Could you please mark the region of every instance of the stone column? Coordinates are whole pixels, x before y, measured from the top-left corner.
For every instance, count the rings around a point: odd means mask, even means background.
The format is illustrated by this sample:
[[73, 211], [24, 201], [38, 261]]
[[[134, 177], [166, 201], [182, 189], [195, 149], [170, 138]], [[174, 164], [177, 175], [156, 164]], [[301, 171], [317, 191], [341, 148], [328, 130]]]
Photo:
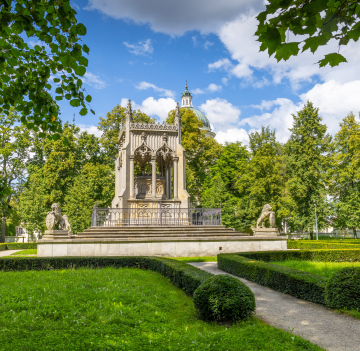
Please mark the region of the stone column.
[[133, 155], [128, 156], [130, 157], [130, 190], [129, 197], [130, 199], [134, 199], [134, 158], [135, 156]]
[[155, 200], [156, 196], [156, 157], [153, 156], [152, 159], [152, 196]]
[[165, 174], [166, 190], [166, 198], [169, 199], [170, 199], [170, 169], [169, 165], [167, 165], [165, 170]]
[[173, 179], [174, 177], [174, 188], [173, 192], [174, 196], [174, 199], [177, 199], [178, 197], [178, 159], [179, 161], [178, 157], [175, 157], [174, 160], [173, 164], [174, 170]]

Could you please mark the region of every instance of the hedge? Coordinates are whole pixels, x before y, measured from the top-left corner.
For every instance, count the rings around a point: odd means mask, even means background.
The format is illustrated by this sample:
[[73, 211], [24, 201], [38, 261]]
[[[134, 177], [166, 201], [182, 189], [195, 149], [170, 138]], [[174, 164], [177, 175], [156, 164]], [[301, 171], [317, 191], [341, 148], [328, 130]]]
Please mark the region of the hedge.
[[1, 243], [0, 246], [0, 251], [11, 250], [18, 250], [33, 249], [37, 249], [37, 243]]
[[185, 263], [166, 258], [154, 257], [52, 257], [48, 258], [26, 257], [7, 257], [5, 258], [0, 258], [0, 271], [15, 271], [38, 270], [66, 269], [83, 268], [89, 268], [94, 269], [98, 268], [111, 267], [117, 268], [128, 267], [146, 269], [158, 272], [172, 281], [177, 286], [181, 288], [187, 293], [192, 295], [199, 285], [204, 281], [214, 275]]
[[246, 252], [236, 254], [251, 259], [258, 260], [266, 262], [275, 261], [297, 260], [301, 260], [322, 261], [328, 262], [349, 261], [349, 262], [356, 261], [360, 261], [360, 248], [358, 249], [349, 249], [327, 250], [317, 250], [285, 251], [276, 251], [254, 252]]
[[290, 268], [271, 264], [244, 257], [246, 255], [241, 253], [242, 257], [238, 254], [218, 254], [218, 268], [237, 276], [242, 277], [273, 289], [293, 296], [299, 298], [316, 303], [325, 304], [325, 290], [327, 279], [321, 276], [302, 271], [297, 270]]
[[312, 241], [298, 240], [288, 240], [287, 245], [288, 249], [299, 249], [303, 250], [320, 249], [355, 249], [359, 248], [360, 250], [360, 239], [359, 241], [359, 245], [358, 243], [346, 242], [338, 242], [320, 241], [316, 241], [310, 240]]

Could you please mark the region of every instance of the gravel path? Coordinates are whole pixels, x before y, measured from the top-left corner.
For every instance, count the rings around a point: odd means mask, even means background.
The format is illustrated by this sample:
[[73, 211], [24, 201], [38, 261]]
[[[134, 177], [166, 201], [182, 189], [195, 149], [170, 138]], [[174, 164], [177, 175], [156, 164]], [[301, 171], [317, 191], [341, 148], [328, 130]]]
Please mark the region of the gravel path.
[[23, 251], [21, 250], [3, 250], [5, 251], [0, 251], [0, 257], [7, 256], [11, 255], [11, 254], [19, 251]]
[[[255, 283], [236, 277], [250, 287], [254, 294], [256, 299], [256, 316], [272, 326], [294, 333], [329, 351], [360, 351], [360, 320], [329, 310], [322, 306], [293, 297], [273, 290]], [[215, 274], [228, 274], [217, 268], [217, 262], [195, 262], [189, 264], [206, 271]]]

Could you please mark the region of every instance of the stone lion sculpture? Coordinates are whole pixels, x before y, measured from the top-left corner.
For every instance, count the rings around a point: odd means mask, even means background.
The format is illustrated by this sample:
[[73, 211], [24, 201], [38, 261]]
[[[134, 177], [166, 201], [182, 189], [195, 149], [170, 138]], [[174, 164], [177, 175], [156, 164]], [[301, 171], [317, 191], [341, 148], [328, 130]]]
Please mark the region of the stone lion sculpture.
[[71, 226], [68, 219], [67, 215], [62, 215], [60, 205], [56, 203], [53, 203], [51, 207], [51, 211], [48, 212], [46, 218], [46, 226], [49, 231], [52, 231], [57, 223], [59, 223], [59, 229], [62, 230], [66, 230], [71, 233]]
[[269, 217], [270, 225], [271, 228], [275, 228], [275, 212], [271, 211], [272, 209], [271, 205], [267, 204], [263, 206], [262, 212], [258, 220], [257, 219], [257, 223], [256, 227], [259, 228], [264, 221], [265, 219]]

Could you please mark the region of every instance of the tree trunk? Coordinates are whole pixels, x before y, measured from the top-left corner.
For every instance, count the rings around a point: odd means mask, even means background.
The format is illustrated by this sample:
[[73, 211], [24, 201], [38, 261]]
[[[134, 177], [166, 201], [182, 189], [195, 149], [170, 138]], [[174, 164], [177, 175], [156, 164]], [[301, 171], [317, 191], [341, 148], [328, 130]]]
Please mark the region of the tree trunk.
[[1, 243], [5, 243], [6, 227], [6, 217], [2, 217], [1, 233], [0, 243], [1, 241]]
[[357, 229], [355, 226], [353, 229], [354, 239], [357, 239]]
[[313, 230], [310, 230], [310, 240], [314, 240]]

